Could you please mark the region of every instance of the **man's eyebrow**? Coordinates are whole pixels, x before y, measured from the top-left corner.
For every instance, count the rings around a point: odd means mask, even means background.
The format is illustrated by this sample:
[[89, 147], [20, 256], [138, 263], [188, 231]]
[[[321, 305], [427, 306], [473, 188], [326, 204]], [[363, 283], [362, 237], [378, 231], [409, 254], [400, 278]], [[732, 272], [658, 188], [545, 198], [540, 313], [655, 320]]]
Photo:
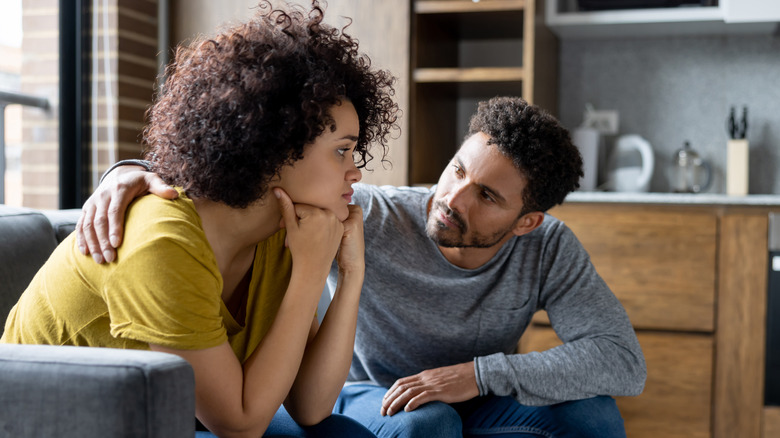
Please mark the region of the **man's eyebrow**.
[[[495, 197], [497, 202], [502, 203], [506, 203], [506, 199], [496, 190], [486, 185], [478, 183], [479, 187], [488, 192], [494, 197]], [[465, 171], [466, 167], [458, 156], [455, 156], [454, 159], [457, 163], [459, 168]]]

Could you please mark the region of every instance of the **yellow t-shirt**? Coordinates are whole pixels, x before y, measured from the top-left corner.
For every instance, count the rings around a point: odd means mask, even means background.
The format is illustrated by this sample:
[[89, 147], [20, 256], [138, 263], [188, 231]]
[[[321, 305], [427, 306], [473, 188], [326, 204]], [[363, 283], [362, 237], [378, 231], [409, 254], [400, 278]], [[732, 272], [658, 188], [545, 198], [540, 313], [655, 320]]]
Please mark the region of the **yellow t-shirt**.
[[10, 313], [0, 342], [13, 343], [93, 346], [136, 349], [148, 349], [150, 343], [178, 349], [202, 349], [216, 346], [228, 340], [240, 361], [244, 362], [257, 346], [272, 324], [289, 282], [292, 263], [290, 252], [284, 246], [285, 233], [283, 229], [257, 245], [245, 311], [246, 321], [236, 321], [228, 311], [221, 297], [223, 282], [212, 250], [203, 231], [200, 219], [191, 200], [182, 194], [177, 200], [170, 201], [151, 195], [136, 200], [127, 211], [124, 242], [118, 250], [116, 262], [100, 265], [78, 251], [73, 234], [60, 244], [34, 278]]

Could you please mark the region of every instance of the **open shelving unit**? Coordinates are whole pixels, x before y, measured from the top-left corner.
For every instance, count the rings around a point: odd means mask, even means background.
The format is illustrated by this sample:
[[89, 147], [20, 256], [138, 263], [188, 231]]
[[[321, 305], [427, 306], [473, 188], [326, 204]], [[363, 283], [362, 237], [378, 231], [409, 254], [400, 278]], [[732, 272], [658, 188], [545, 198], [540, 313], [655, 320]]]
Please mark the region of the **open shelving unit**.
[[532, 103], [539, 104], [552, 113], [556, 113], [557, 67], [557, 40], [544, 26], [542, 17], [543, 3], [538, 0], [412, 0], [410, 136], [409, 173], [410, 184], [435, 184], [442, 170], [460, 145], [467, 130], [469, 117], [475, 112], [478, 102], [499, 95], [521, 96]]

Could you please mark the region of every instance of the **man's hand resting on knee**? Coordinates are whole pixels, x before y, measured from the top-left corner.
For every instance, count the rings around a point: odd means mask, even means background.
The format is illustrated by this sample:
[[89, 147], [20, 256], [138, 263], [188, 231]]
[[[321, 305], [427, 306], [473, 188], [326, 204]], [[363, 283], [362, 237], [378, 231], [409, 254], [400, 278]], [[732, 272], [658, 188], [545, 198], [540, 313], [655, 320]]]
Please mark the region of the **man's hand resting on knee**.
[[132, 200], [147, 193], [151, 193], [167, 199], [174, 199], [178, 197], [176, 190], [164, 183], [156, 174], [146, 171], [143, 167], [134, 165], [121, 166], [107, 174], [95, 191], [88, 199], [82, 208], [82, 212], [76, 226], [76, 237], [79, 250], [85, 255], [92, 254], [93, 258], [97, 263], [112, 262], [115, 258], [115, 249], [121, 245], [123, 233], [124, 216], [128, 206]]
[[418, 374], [397, 380], [385, 394], [380, 411], [381, 415], [392, 415], [402, 410], [411, 411], [428, 402], [437, 401], [448, 403], [455, 403], [469, 400], [479, 395], [473, 362], [469, 362], [450, 366], [426, 370]]

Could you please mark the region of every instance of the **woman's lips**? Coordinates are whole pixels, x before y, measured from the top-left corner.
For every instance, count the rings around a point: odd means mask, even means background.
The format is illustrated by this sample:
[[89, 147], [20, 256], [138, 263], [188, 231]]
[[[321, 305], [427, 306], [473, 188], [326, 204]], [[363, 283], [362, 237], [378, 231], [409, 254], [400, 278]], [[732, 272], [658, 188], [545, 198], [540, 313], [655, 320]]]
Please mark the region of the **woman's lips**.
[[352, 189], [349, 190], [349, 191], [342, 195], [342, 199], [343, 198], [349, 203], [353, 202], [352, 201], [352, 195], [354, 194], [354, 190]]

